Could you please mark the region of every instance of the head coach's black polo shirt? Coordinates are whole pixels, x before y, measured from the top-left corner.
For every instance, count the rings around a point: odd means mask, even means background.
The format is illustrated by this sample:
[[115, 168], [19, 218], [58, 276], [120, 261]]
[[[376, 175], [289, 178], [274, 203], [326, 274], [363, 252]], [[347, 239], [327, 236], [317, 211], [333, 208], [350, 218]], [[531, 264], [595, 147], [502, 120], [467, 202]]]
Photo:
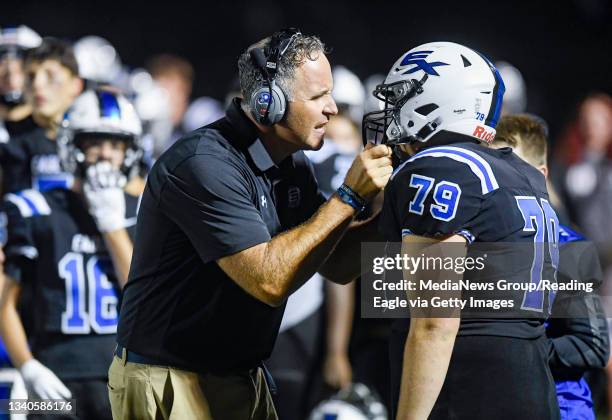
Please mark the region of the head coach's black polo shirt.
[[125, 288], [118, 330], [118, 342], [129, 350], [174, 366], [202, 372], [220, 372], [253, 367], [270, 355], [285, 308], [270, 307], [246, 293], [218, 267], [215, 260], [270, 240], [274, 236], [303, 222], [312, 216], [325, 199], [320, 193], [309, 160], [299, 151], [276, 166], [258, 137], [254, 126], [244, 114], [236, 99], [228, 108], [225, 118], [193, 132], [178, 141], [160, 157], [150, 172], [139, 211], [134, 251], [128, 283]]

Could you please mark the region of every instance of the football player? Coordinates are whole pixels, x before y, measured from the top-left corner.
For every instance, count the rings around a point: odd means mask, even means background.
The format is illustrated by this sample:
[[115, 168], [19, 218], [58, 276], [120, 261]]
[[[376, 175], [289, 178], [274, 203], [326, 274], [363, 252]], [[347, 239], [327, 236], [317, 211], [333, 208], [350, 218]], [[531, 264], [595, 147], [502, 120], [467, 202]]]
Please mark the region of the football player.
[[0, 144], [0, 164], [3, 170], [2, 191], [6, 193], [31, 188], [43, 190], [60, 186], [67, 187], [71, 181], [61, 170], [57, 150], [56, 138], [59, 127], [66, 112], [75, 99], [82, 91], [83, 82], [79, 77], [77, 61], [70, 45], [62, 41], [51, 38], [44, 38], [41, 45], [28, 51], [25, 57], [25, 70], [26, 78], [25, 93], [27, 100], [32, 106], [32, 116], [35, 123], [35, 128], [16, 137], [8, 143]]
[[[566, 296], [560, 291], [555, 300], [553, 311], [559, 315], [549, 319], [547, 323], [547, 335], [550, 339], [550, 367], [556, 383], [557, 395], [562, 420], [582, 419], [587, 420], [595, 419], [590, 388], [582, 375], [588, 370], [605, 368], [609, 357], [609, 340], [607, 324], [600, 297], [595, 293], [578, 297]], [[496, 148], [511, 147], [516, 155], [536, 168], [546, 177], [548, 176], [547, 155], [547, 141], [545, 127], [533, 117], [526, 115], [503, 116], [497, 127], [497, 134], [492, 146]], [[558, 275], [570, 279], [576, 279], [585, 283], [590, 282], [599, 287], [602, 282], [602, 273], [597, 250], [593, 243], [585, 241], [584, 236], [569, 227], [561, 221], [560, 230], [560, 266]]]
[[[8, 217], [8, 240], [4, 249], [6, 254], [5, 271], [7, 279], [0, 306], [1, 331], [14, 365], [19, 368], [32, 397], [76, 399], [77, 416], [87, 419], [110, 418], [111, 413], [106, 390], [107, 372], [113, 353], [117, 323], [119, 290], [127, 280], [132, 250], [131, 234], [134, 226], [138, 198], [125, 193], [123, 189], [128, 179], [136, 174], [141, 151], [139, 139], [142, 126], [131, 104], [123, 97], [107, 91], [87, 91], [77, 99], [63, 122], [58, 139], [62, 168], [76, 177], [71, 189], [59, 188], [42, 192], [31, 189], [6, 195], [3, 209]], [[32, 313], [33, 323], [26, 337], [17, 307], [22, 290], [30, 295], [29, 306], [21, 310]]]
[[[463, 255], [479, 243], [508, 243], [533, 247], [534, 240], [551, 242], [545, 275], [551, 274], [551, 261], [556, 261], [557, 217], [549, 204], [544, 176], [507, 149], [498, 150], [486, 147], [494, 138], [505, 88], [498, 71], [483, 55], [467, 47], [449, 42], [434, 42], [418, 46], [402, 55], [392, 67], [384, 82], [376, 88], [374, 94], [386, 103], [384, 109], [364, 116], [364, 138], [370, 140], [370, 130], [386, 144], [408, 146], [401, 148], [411, 154], [395, 171], [386, 189], [379, 227], [388, 241], [401, 242], [404, 249], [419, 243], [440, 244], [462, 248]], [[397, 419], [461, 419], [522, 418], [555, 419], [559, 416], [554, 384], [548, 365], [544, 327], [546, 299], [539, 295], [525, 295], [525, 305], [519, 302], [511, 319], [484, 317], [414, 317], [395, 327], [390, 350]], [[521, 261], [520, 274], [530, 273], [531, 261]], [[509, 293], [515, 303], [519, 294]]]
[[40, 45], [41, 39], [39, 35], [31, 29], [24, 25], [17, 27], [8, 27], [0, 30], [0, 142], [7, 142], [10, 138], [33, 129], [34, 123], [31, 116], [32, 110], [31, 105], [26, 102], [24, 95], [25, 75], [23, 65], [23, 57], [26, 51]]
[[[38, 46], [41, 41], [40, 36], [27, 26], [22, 25], [17, 27], [8, 27], [0, 28], [0, 144], [9, 142], [16, 136], [33, 129], [35, 125], [31, 115], [32, 111], [31, 105], [25, 101], [24, 93], [25, 75], [23, 64], [23, 58], [27, 50]], [[10, 362], [3, 343], [0, 340], [0, 367], [10, 366]], [[8, 394], [10, 387], [0, 386], [0, 392], [4, 392], [3, 396]], [[0, 230], [5, 231], [5, 219], [1, 215]], [[0, 370], [0, 373], [8, 374], [14, 370]], [[0, 245], [4, 245], [4, 233], [0, 238]], [[4, 280], [0, 274], [0, 291]], [[1, 262], [5, 258], [2, 253]], [[0, 180], [2, 174], [0, 170]]]

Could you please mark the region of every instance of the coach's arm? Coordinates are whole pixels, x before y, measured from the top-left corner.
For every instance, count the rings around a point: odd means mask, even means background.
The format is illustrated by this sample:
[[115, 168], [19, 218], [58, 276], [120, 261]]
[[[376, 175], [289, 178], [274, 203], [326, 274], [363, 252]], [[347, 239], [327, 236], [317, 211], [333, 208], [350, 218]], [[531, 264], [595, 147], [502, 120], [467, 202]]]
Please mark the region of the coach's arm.
[[[221, 269], [241, 287], [250, 294], [263, 302], [272, 306], [280, 306], [289, 295], [317, 272], [337, 245], [356, 215], [355, 209], [341, 200], [338, 196], [334, 195], [321, 206], [314, 216], [302, 224], [276, 236], [267, 242], [259, 244], [234, 254], [220, 258], [217, 262]], [[386, 146], [369, 147], [356, 158], [344, 182], [365, 198], [372, 198], [385, 186], [392, 172], [390, 152]], [[356, 231], [371, 228], [357, 226]], [[359, 258], [355, 258], [354, 266], [359, 266]], [[329, 279], [336, 280], [338, 277], [331, 275]]]

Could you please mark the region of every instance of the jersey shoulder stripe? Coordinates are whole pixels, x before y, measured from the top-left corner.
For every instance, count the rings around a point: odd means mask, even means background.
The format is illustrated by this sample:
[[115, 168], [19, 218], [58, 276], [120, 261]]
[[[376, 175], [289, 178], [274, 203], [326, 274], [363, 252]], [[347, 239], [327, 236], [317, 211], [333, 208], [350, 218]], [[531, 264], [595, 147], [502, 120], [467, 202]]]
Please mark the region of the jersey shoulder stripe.
[[5, 199], [15, 205], [19, 210], [23, 218], [27, 218], [35, 216], [42, 216], [51, 214], [51, 209], [43, 195], [38, 190], [24, 190], [19, 192], [6, 194]]
[[429, 157], [440, 158], [449, 158], [461, 163], [466, 164], [474, 175], [479, 178], [483, 195], [498, 189], [499, 185], [490, 165], [483, 157], [473, 151], [458, 147], [448, 146], [439, 146], [430, 148], [416, 154], [399, 166], [392, 175], [392, 178], [407, 164], [421, 158]]

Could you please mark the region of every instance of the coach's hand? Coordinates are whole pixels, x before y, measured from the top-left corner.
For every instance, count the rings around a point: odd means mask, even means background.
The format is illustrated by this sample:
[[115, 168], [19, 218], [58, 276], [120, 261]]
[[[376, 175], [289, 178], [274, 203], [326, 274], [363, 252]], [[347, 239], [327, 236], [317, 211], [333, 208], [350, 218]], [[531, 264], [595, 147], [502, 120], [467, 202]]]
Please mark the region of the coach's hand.
[[385, 187], [393, 171], [392, 162], [392, 151], [387, 145], [376, 145], [369, 143], [365, 148], [355, 159], [345, 178], [344, 183], [368, 202], [381, 190]]
[[70, 399], [72, 395], [68, 388], [57, 377], [51, 370], [47, 368], [35, 359], [30, 359], [21, 366], [20, 371], [26, 385], [29, 394], [34, 393], [41, 399]]
[[93, 165], [89, 166], [86, 171], [86, 176], [84, 182], [83, 189], [85, 197], [89, 206], [89, 211], [95, 221], [98, 228], [101, 232], [108, 232], [124, 228], [125, 226], [125, 198], [123, 189], [126, 184], [126, 178], [121, 171], [114, 169], [109, 161], [101, 161]]

